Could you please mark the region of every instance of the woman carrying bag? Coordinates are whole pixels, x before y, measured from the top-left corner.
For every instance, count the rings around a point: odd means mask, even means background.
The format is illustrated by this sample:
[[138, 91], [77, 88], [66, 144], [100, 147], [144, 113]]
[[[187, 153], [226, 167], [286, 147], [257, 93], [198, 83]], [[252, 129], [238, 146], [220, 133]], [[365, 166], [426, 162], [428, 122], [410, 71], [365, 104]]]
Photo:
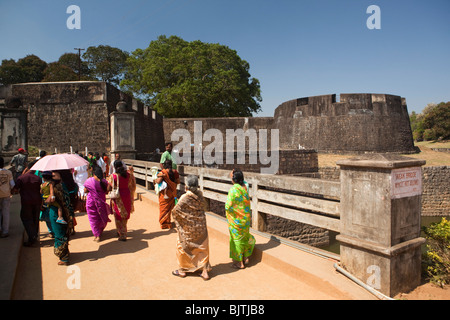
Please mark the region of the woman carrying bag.
[[119, 241], [126, 241], [127, 237], [127, 223], [131, 213], [134, 211], [133, 201], [135, 188], [134, 177], [129, 171], [128, 173], [119, 159], [114, 162], [115, 173], [110, 176], [110, 182], [113, 187], [110, 193], [111, 203], [111, 208], [114, 215]]
[[99, 242], [102, 233], [110, 219], [108, 218], [108, 214], [110, 211], [106, 202], [106, 193], [111, 190], [111, 187], [105, 179], [103, 179], [103, 173], [100, 167], [96, 167], [94, 170], [94, 176], [86, 180], [84, 187], [84, 191], [87, 195], [86, 210], [89, 221], [94, 237], [94, 241]]

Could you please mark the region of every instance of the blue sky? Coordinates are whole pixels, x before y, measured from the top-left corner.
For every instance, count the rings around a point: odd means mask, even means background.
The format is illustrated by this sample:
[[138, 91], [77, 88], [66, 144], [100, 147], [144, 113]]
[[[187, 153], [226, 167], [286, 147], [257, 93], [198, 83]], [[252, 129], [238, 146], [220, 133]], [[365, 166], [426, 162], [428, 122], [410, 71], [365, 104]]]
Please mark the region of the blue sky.
[[[337, 93], [387, 93], [406, 97], [409, 112], [421, 112], [428, 103], [450, 101], [450, 0], [444, 0], [269, 0], [130, 0], [126, 1], [82, 0], [0, 0], [0, 28], [1, 32], [0, 59], [19, 59], [33, 53], [46, 62], [54, 62], [64, 53], [91, 46], [108, 45], [131, 52], [138, 48], [145, 48], [160, 35], [176, 35], [188, 41], [198, 40], [226, 45], [237, 51], [240, 57], [250, 63], [250, 74], [260, 80], [262, 93], [262, 111], [255, 116], [272, 116], [276, 107], [284, 101], [308, 96]], [[370, 5], [378, 5], [381, 11], [381, 30], [369, 30], [365, 23], [371, 15], [365, 12]], [[71, 4], [81, 8], [81, 30], [69, 30], [65, 23], [70, 16], [66, 11]]]

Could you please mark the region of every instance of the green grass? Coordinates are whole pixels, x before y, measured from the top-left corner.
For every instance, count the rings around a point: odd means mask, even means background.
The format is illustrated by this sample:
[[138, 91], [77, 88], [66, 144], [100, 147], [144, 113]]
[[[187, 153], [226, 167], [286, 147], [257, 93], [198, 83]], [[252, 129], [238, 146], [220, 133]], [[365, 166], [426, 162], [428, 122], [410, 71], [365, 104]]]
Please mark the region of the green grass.
[[430, 148], [450, 148], [450, 141], [446, 140], [448, 141], [438, 142], [440, 141], [427, 141], [415, 142], [415, 145], [420, 147], [423, 146]]

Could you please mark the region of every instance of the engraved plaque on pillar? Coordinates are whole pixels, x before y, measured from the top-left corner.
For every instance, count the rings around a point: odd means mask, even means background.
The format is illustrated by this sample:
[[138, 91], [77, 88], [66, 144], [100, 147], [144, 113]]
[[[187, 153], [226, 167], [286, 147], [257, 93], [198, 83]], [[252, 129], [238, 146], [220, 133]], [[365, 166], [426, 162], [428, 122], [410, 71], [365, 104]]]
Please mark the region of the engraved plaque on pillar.
[[117, 120], [117, 126], [114, 128], [116, 129], [118, 133], [117, 140], [117, 147], [120, 149], [125, 149], [132, 148], [134, 141], [132, 141], [133, 135], [133, 125], [132, 120], [134, 119], [128, 118], [120, 118], [120, 116]]
[[122, 158], [135, 158], [135, 112], [113, 112], [110, 114], [111, 132], [111, 153], [120, 153], [122, 156]]

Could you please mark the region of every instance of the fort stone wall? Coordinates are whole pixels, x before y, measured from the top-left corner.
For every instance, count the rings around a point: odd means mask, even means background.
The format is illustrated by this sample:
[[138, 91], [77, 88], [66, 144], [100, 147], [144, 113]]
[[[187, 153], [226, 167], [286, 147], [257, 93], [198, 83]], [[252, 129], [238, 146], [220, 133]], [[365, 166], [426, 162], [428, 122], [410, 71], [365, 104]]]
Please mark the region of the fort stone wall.
[[21, 99], [23, 108], [28, 109], [28, 144], [51, 153], [55, 151], [62, 152], [70, 152], [70, 146], [75, 150], [84, 151], [86, 146], [91, 151], [109, 151], [109, 122], [108, 115], [113, 109], [112, 105], [107, 103], [106, 84], [89, 82], [60, 82], [56, 83], [34, 83], [16, 84], [12, 86], [12, 95]]
[[224, 118], [164, 119], [164, 131], [166, 140], [169, 140], [173, 131], [180, 128], [187, 129], [193, 137], [195, 121], [202, 121], [202, 133], [210, 128], [219, 129], [225, 137], [227, 129], [241, 129], [246, 130], [252, 128], [256, 130], [263, 129], [279, 129], [279, 149], [313, 149], [319, 152], [330, 153], [414, 153], [415, 151], [411, 128], [405, 99], [395, 95], [362, 93], [364, 94], [341, 94], [338, 102], [335, 94], [301, 98], [284, 102], [275, 109], [274, 117]]
[[71, 146], [73, 151], [84, 152], [86, 147], [88, 151], [109, 153], [111, 146], [110, 113], [116, 111], [116, 107], [119, 102], [124, 102], [125, 111], [134, 112], [135, 127], [136, 147], [137, 151], [143, 153], [153, 152], [157, 148], [163, 149], [164, 145], [163, 118], [152, 109], [114, 87], [104, 82], [92, 81], [74, 81], [70, 82], [36, 83], [13, 84], [0, 92], [5, 97], [1, 98], [13, 97], [21, 102], [19, 109], [28, 111], [28, 144], [49, 153], [58, 152], [69, 152]]
[[340, 153], [382, 153], [386, 152], [399, 153], [415, 153], [411, 128], [405, 99], [398, 96], [383, 94], [340, 94], [340, 102], [336, 102], [336, 94], [312, 97], [302, 98], [285, 102], [275, 110], [274, 121], [274, 126], [280, 130], [280, 137], [284, 137], [280, 142], [282, 148], [290, 148], [301, 147], [314, 149], [319, 152]]

